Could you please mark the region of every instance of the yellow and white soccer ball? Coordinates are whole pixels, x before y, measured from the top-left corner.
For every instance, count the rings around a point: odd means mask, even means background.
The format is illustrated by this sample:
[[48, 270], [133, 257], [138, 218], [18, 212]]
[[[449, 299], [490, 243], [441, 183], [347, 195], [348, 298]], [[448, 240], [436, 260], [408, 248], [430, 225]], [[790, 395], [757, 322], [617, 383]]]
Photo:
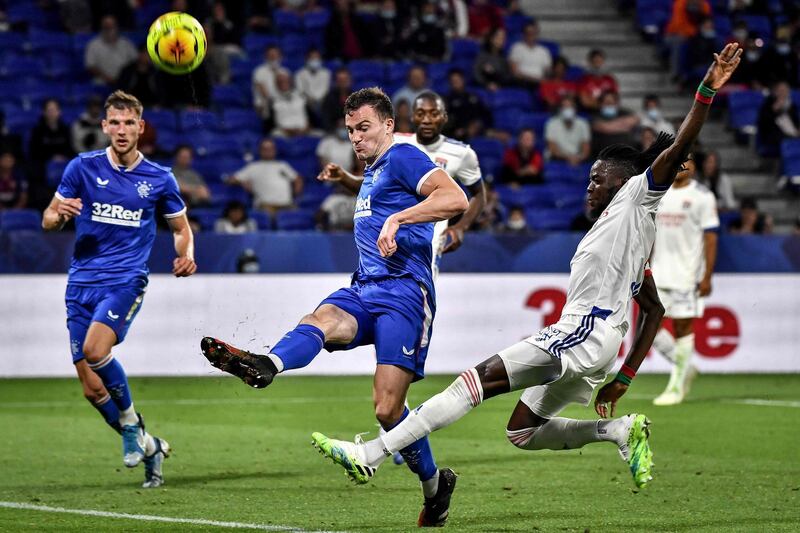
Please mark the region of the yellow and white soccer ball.
[[148, 31], [147, 42], [147, 48], [150, 58], [157, 67], [171, 74], [186, 74], [196, 69], [202, 62], [206, 54], [207, 44], [205, 33], [201, 24], [193, 16], [180, 12], [171, 12], [160, 16], [153, 23]]

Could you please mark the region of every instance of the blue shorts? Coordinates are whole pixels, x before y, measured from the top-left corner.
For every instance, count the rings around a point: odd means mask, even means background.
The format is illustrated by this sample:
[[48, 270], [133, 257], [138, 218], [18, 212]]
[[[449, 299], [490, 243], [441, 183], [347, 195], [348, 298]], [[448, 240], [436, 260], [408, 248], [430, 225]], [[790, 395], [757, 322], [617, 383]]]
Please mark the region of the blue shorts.
[[65, 297], [67, 312], [67, 327], [69, 331], [73, 364], [83, 359], [83, 344], [91, 322], [100, 322], [110, 327], [116, 334], [116, 345], [123, 341], [132, 322], [141, 307], [147, 284], [138, 282], [131, 285], [104, 287], [93, 287], [73, 285], [68, 285]]
[[414, 279], [403, 277], [364, 282], [355, 281], [350, 287], [339, 289], [320, 303], [334, 305], [355, 317], [358, 323], [358, 330], [354, 339], [347, 345], [325, 343], [325, 349], [329, 351], [348, 350], [358, 346], [375, 344], [377, 363], [399, 366], [415, 373], [414, 381], [424, 378], [424, 369], [435, 311], [435, 307], [427, 290]]

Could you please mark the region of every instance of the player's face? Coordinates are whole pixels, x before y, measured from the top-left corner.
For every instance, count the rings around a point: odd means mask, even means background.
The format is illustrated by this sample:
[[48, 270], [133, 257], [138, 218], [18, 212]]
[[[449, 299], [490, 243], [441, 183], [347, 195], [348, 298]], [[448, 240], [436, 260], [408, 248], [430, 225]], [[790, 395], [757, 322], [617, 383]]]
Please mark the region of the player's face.
[[608, 206], [616, 193], [622, 185], [621, 179], [617, 176], [617, 172], [614, 172], [615, 168], [604, 161], [598, 160], [593, 165], [590, 171], [590, 181], [587, 190], [587, 201], [589, 218], [594, 220], [600, 217], [603, 212]]
[[689, 180], [693, 177], [695, 173], [696, 167], [694, 160], [690, 159], [684, 162], [680, 170], [676, 175], [675, 182], [679, 184]]
[[139, 136], [144, 132], [144, 122], [133, 109], [117, 109], [111, 106], [106, 112], [106, 117], [102, 122], [103, 131], [111, 140], [112, 149], [119, 155], [124, 155], [136, 150]]
[[412, 117], [412, 121], [415, 127], [418, 141], [424, 144], [429, 144], [435, 141], [441, 133], [442, 129], [447, 121], [447, 114], [441, 101], [422, 98], [416, 101]]
[[345, 116], [345, 126], [357, 158], [370, 164], [391, 144], [392, 134], [394, 127], [394, 120], [390, 118], [382, 120], [372, 106], [365, 105], [350, 113]]

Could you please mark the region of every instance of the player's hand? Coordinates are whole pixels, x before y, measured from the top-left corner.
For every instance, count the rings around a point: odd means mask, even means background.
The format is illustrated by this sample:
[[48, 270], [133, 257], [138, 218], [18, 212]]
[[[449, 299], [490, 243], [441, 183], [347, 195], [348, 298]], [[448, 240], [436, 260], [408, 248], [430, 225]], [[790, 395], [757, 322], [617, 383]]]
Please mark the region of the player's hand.
[[703, 81], [704, 85], [714, 90], [718, 90], [728, 81], [738, 65], [739, 65], [743, 49], [739, 47], [738, 43], [734, 42], [726, 45], [720, 53], [714, 53], [714, 61], [709, 68]]
[[82, 207], [82, 200], [79, 198], [66, 198], [60, 201], [56, 209], [57, 214], [68, 220], [81, 214]]
[[698, 295], [701, 297], [705, 297], [711, 294], [712, 290], [712, 284], [710, 279], [703, 279], [698, 283], [697, 287]]
[[618, 381], [614, 380], [603, 386], [598, 393], [595, 402], [595, 410], [601, 418], [613, 417], [615, 413], [617, 400], [623, 396], [628, 389], [628, 386]]
[[195, 261], [193, 259], [186, 257], [178, 257], [174, 259], [173, 266], [173, 274], [177, 277], [186, 277], [190, 276], [196, 272], [197, 268]]
[[325, 181], [336, 182], [340, 181], [343, 177], [344, 173], [343, 169], [339, 165], [332, 163], [328, 163], [322, 170], [318, 175], [317, 178], [320, 181]]
[[463, 242], [464, 236], [464, 230], [456, 226], [451, 226], [445, 231], [444, 236], [446, 245], [443, 249], [443, 253], [453, 252], [459, 248]]
[[397, 245], [395, 238], [400, 225], [397, 219], [396, 215], [390, 215], [386, 220], [383, 226], [377, 242], [377, 245], [382, 257], [389, 257], [395, 253], [397, 249]]

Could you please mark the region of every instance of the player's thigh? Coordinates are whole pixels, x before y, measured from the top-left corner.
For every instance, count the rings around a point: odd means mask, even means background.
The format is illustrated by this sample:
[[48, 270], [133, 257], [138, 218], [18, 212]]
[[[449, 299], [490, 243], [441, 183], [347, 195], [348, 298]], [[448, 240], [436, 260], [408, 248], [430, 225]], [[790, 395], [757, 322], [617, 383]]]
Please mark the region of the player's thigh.
[[684, 337], [693, 333], [693, 328], [694, 318], [673, 318], [673, 324], [675, 333], [675, 337], [678, 338]]
[[508, 428], [512, 430], [538, 426], [557, 415], [573, 401], [582, 400], [587, 394], [591, 397], [592, 388], [573, 382], [556, 382], [551, 384], [529, 387], [523, 391], [509, 421]]
[[325, 349], [329, 351], [348, 350], [361, 345], [372, 344], [374, 340], [374, 319], [363, 303], [359, 286], [354, 285], [336, 291], [323, 300], [311, 315], [304, 318], [300, 323], [310, 323], [321, 329], [325, 336]]
[[94, 363], [99, 361], [110, 353], [112, 348], [117, 342], [117, 336], [114, 330], [106, 324], [101, 322], [93, 321], [90, 325], [86, 334], [83, 345], [83, 352], [86, 359], [90, 363]]
[[509, 390], [518, 390], [537, 385], [541, 385], [552, 382], [560, 378], [562, 374], [562, 364], [560, 360], [541, 348], [526, 341], [521, 341], [497, 353], [505, 367], [508, 378]]
[[96, 373], [89, 368], [87, 361], [83, 359], [75, 363], [75, 368], [83, 389], [84, 396], [89, 400], [94, 402], [102, 399], [108, 394], [102, 381]]
[[144, 282], [135, 282], [129, 285], [105, 288], [102, 293], [93, 312], [92, 321], [84, 345], [84, 352], [90, 360], [103, 357], [108, 354], [114, 345], [123, 342], [134, 320], [142, 306], [146, 287]]

